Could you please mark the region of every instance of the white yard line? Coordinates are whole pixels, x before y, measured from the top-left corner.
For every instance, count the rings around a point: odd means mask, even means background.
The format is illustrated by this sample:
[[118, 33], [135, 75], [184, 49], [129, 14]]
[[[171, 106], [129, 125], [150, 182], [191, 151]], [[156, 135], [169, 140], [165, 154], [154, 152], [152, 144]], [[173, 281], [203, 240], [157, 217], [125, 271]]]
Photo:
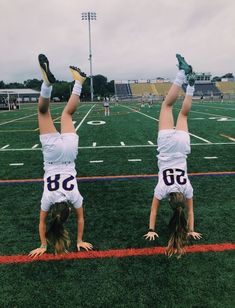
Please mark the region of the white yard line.
[[12, 120], [5, 122], [0, 124], [0, 126], [10, 123], [15, 122], [19, 120], [31, 117], [37, 115], [37, 113], [34, 113], [34, 114], [22, 117]]
[[1, 148], [1, 149], [5, 149], [9, 147], [9, 144], [6, 145]]
[[[129, 148], [153, 148], [157, 146], [158, 145], [148, 145], [144, 144], [146, 145], [127, 145], [123, 146], [119, 145], [113, 146], [95, 146], [97, 147], [89, 146], [79, 147], [79, 149], [103, 149], [116, 148], [120, 148], [124, 149]], [[213, 143], [208, 143], [202, 142], [204, 143], [192, 143], [191, 146], [205, 146], [222, 145], [235, 145], [235, 142], [231, 142]], [[43, 149], [39, 148], [34, 148], [36, 149], [28, 148], [14, 148], [7, 149], [9, 148], [4, 149], [0, 148], [0, 152], [15, 151], [35, 151], [37, 150], [41, 151]]]
[[95, 106], [95, 103], [86, 114], [79, 124], [76, 128], [75, 131], [77, 131], [84, 121], [91, 111]]
[[39, 144], [34, 144], [36, 145], [32, 146], [32, 150], [33, 149], [37, 148]]
[[142, 159], [128, 159], [129, 162], [138, 162], [142, 161]]
[[211, 142], [205, 139], [191, 133], [188, 134], [194, 137], [207, 143], [211, 144]]
[[[19, 120], [31, 117], [37, 115], [37, 113], [36, 113], [26, 116], [14, 119], [3, 123], [0, 123], [0, 126], [14, 122], [18, 121]], [[60, 108], [62, 107], [58, 107], [53, 109], [51, 110], [55, 110]]]
[[[143, 115], [156, 121], [160, 121], [158, 119], [151, 117], [143, 113], [129, 107], [122, 105], [121, 106], [129, 109], [133, 111]], [[206, 142], [207, 143], [211, 143], [210, 141], [205, 139], [193, 134], [189, 133], [190, 135], [196, 138]]]
[[145, 116], [149, 118], [159, 122], [159, 120], [155, 118], [145, 114], [135, 109], [128, 107], [124, 105], [119, 105], [133, 111], [140, 114]]
[[23, 166], [25, 164], [23, 163], [11, 163], [8, 165], [13, 166]]

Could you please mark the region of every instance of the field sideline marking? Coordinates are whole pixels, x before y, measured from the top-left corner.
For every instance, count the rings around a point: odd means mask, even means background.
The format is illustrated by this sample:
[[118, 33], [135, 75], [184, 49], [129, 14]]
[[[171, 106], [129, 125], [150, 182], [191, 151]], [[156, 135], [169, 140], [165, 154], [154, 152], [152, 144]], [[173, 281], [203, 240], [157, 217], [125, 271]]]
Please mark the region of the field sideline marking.
[[[142, 179], [153, 179], [158, 177], [158, 174], [136, 174], [134, 175], [118, 175], [98, 176], [78, 177], [76, 178], [78, 182], [87, 182], [104, 181], [121, 180]], [[42, 178], [36, 178], [34, 179], [16, 179], [0, 180], [0, 185], [17, 184], [39, 183], [44, 181], [43, 180]], [[235, 176], [235, 171], [223, 171], [219, 172], [206, 172], [190, 173], [187, 175], [191, 177], [210, 176]]]
[[[126, 146], [119, 145], [111, 146], [113, 145], [105, 146], [82, 146], [84, 147], [79, 146], [78, 149], [95, 149], [122, 148], [124, 149], [129, 148], [150, 148], [158, 146], [155, 144], [151, 145], [149, 144], [145, 144], [143, 145], [124, 145]], [[223, 145], [235, 145], [235, 142], [221, 142], [219, 143], [192, 143], [191, 146], [204, 146]], [[43, 150], [40, 148], [36, 148], [32, 150], [32, 148], [6, 148], [4, 149], [0, 148], [0, 152], [13, 151], [28, 151]]]
[[[52, 261], [67, 260], [86, 259], [121, 258], [125, 257], [146, 256], [160, 255], [165, 254], [165, 247], [152, 247], [150, 248], [137, 248], [119, 249], [115, 249], [99, 251], [87, 251], [66, 253], [61, 255], [45, 254], [36, 258], [31, 258], [27, 255], [20, 255], [0, 256], [0, 264], [23, 263], [29, 263], [41, 261]], [[186, 247], [186, 253], [194, 253], [217, 252], [230, 251], [235, 250], [235, 243], [222, 243], [220, 244], [210, 244], [194, 245]]]
[[94, 104], [89, 110], [79, 124], [76, 128], [75, 131], [77, 131], [84, 121], [91, 111], [96, 105]]
[[[15, 122], [19, 120], [31, 117], [37, 115], [37, 113], [36, 113], [22, 117], [11, 120], [3, 123], [0, 123], [0, 126], [10, 123]], [[53, 111], [59, 108], [60, 108], [62, 107], [59, 107], [52, 109]]]
[[[121, 106], [129, 109], [135, 112], [140, 113], [140, 114], [145, 116], [149, 118], [159, 122], [159, 120], [155, 118], [145, 114], [141, 112], [126, 106], [122, 105]], [[207, 143], [211, 144], [211, 143], [210, 141], [196, 135], [191, 133], [188, 134], [194, 137]]]

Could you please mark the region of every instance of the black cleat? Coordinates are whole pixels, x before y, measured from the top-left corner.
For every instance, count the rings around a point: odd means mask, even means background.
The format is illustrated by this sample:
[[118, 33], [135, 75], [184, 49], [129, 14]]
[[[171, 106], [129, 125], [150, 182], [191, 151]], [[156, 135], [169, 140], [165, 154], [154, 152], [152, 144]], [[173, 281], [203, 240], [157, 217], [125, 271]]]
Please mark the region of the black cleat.
[[42, 71], [42, 76], [44, 81], [49, 85], [54, 84], [56, 80], [54, 76], [51, 72], [49, 68], [49, 62], [47, 58], [44, 54], [39, 54], [38, 58], [41, 71]]

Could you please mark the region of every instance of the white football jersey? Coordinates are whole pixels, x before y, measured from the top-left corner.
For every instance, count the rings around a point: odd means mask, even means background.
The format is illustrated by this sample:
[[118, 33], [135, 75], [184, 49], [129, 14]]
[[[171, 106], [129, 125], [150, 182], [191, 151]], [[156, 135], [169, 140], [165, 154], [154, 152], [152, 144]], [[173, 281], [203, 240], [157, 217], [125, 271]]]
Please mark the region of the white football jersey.
[[78, 208], [82, 207], [83, 199], [78, 189], [76, 177], [72, 175], [68, 174], [57, 174], [44, 178], [44, 190], [41, 201], [41, 210], [48, 212], [52, 204], [60, 202], [67, 201], [72, 204], [74, 208]]
[[193, 189], [189, 180], [187, 173], [187, 156], [190, 152], [190, 140], [188, 132], [173, 130], [175, 129], [167, 129], [159, 131], [158, 140], [158, 149], [159, 153], [158, 158], [158, 165], [159, 171], [158, 176], [159, 176], [157, 185], [154, 191], [154, 196], [159, 200], [169, 197], [167, 196], [172, 192], [182, 192], [186, 199], [191, 199], [193, 196]]

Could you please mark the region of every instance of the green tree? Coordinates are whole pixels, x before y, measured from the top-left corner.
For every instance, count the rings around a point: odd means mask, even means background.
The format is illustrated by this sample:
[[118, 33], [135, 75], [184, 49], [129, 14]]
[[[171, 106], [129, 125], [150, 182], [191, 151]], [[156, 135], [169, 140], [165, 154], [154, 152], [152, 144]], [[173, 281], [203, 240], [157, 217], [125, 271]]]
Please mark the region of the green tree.
[[42, 81], [37, 79], [29, 79], [25, 81], [24, 80], [24, 85], [27, 89], [28, 88], [32, 89], [37, 90], [39, 91], [41, 87]]
[[3, 89], [5, 88], [5, 83], [2, 81], [0, 81], [0, 88]]

